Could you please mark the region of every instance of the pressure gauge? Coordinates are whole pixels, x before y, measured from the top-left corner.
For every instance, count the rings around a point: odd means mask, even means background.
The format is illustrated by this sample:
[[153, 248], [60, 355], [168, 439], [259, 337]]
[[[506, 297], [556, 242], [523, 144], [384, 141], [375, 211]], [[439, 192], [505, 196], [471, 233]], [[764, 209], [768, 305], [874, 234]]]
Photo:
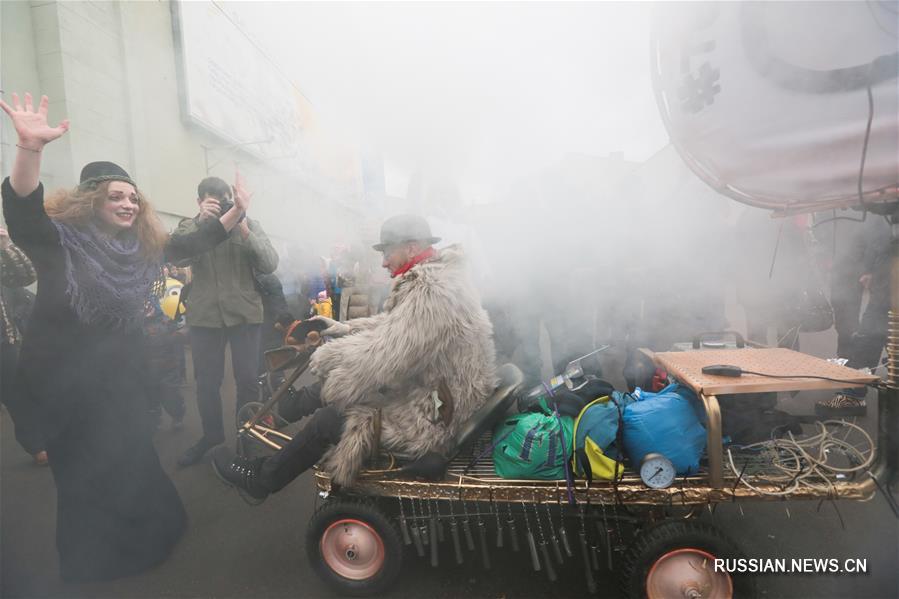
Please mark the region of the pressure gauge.
[[642, 480], [648, 487], [658, 489], [667, 488], [674, 482], [676, 475], [676, 471], [674, 465], [668, 458], [661, 454], [657, 453], [649, 453], [643, 459], [641, 463], [639, 472]]

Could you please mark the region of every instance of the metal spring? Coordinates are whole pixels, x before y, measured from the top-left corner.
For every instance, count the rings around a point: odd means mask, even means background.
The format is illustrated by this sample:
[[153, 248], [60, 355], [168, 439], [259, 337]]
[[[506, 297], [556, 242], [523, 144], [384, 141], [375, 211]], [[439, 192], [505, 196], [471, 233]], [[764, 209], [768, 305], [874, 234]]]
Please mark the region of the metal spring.
[[888, 387], [892, 389], [899, 389], [899, 315], [891, 310], [888, 315], [888, 334], [886, 346], [887, 356], [887, 372], [888, 370], [887, 383]]

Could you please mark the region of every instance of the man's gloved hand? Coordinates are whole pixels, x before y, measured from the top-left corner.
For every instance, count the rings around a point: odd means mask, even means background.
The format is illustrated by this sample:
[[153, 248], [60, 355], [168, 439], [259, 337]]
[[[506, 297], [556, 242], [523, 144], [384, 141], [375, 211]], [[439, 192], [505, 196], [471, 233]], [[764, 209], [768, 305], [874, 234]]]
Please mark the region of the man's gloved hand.
[[322, 316], [315, 316], [309, 319], [324, 322], [328, 327], [320, 332], [321, 335], [332, 336], [336, 337], [346, 335], [351, 332], [351, 328], [348, 324], [339, 322], [330, 318]]

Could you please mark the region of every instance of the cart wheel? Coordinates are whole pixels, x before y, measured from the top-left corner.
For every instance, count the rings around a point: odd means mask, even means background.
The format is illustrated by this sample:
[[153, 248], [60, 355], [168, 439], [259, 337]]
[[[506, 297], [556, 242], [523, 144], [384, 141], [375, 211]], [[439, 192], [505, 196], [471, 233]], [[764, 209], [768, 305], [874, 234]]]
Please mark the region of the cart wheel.
[[713, 565], [715, 559], [732, 559], [743, 555], [721, 531], [706, 523], [691, 521], [668, 521], [647, 530], [638, 536], [627, 552], [623, 565], [621, 583], [626, 596], [631, 598], [666, 599], [673, 598], [696, 599], [721, 599], [733, 597], [754, 597], [754, 580], [746, 575], [735, 578], [724, 572], [715, 572]]
[[377, 594], [389, 587], [400, 572], [402, 561], [402, 546], [398, 532], [388, 517], [378, 508], [370, 504], [356, 501], [331, 500], [318, 508], [312, 517], [307, 529], [306, 544], [307, 555], [313, 568], [319, 576], [341, 594], [355, 596], [367, 596]]

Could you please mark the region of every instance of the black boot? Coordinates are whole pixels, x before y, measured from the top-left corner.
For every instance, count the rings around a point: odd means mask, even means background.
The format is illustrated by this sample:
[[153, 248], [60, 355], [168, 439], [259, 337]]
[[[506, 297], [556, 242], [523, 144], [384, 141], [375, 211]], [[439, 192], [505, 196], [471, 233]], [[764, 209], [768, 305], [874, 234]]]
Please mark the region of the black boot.
[[264, 488], [259, 481], [259, 473], [260, 467], [265, 458], [251, 459], [236, 455], [225, 446], [219, 446], [213, 453], [212, 465], [214, 470], [220, 479], [227, 484], [241, 489], [255, 499], [264, 499], [269, 495], [270, 491]]

